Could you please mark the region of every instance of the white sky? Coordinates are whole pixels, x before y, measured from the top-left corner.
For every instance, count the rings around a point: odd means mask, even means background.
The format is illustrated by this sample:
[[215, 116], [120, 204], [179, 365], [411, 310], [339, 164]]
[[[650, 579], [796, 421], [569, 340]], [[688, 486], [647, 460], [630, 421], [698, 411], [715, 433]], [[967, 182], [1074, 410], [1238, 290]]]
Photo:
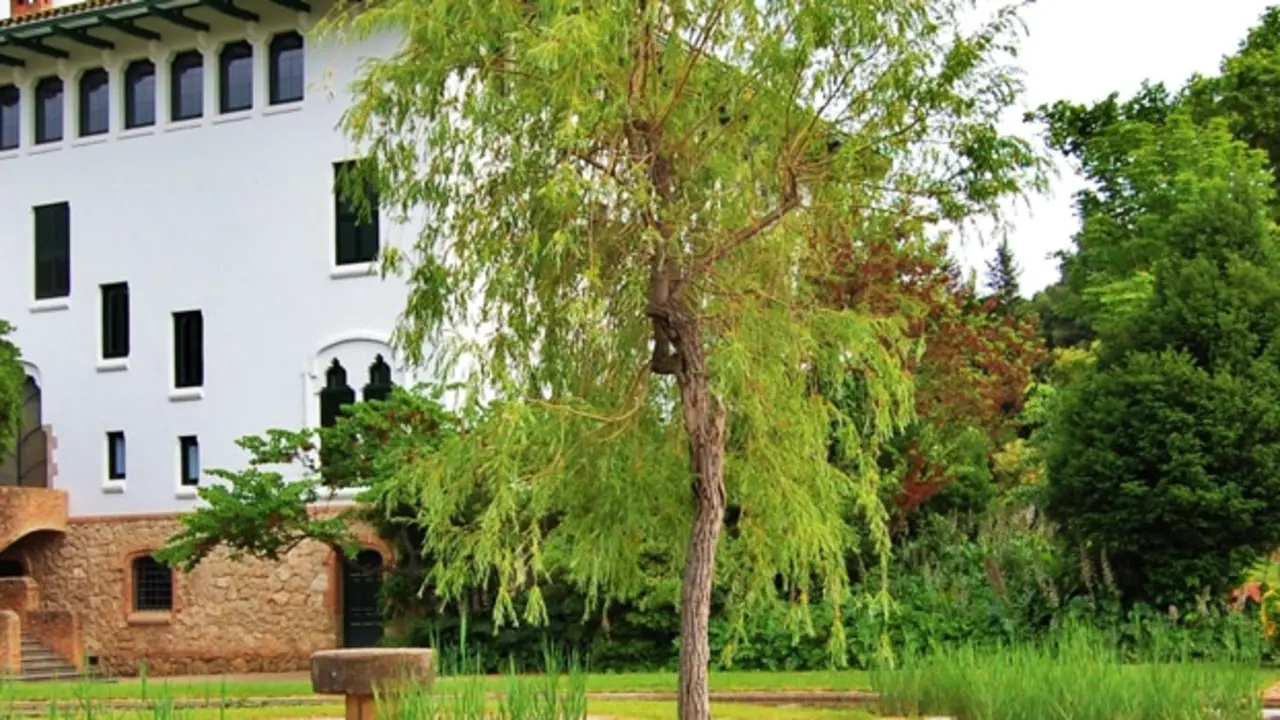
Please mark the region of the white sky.
[[[1280, 0], [1040, 0], [1023, 14], [1030, 34], [1024, 40], [1020, 57], [1027, 92], [1022, 104], [1028, 109], [1060, 98], [1078, 102], [1100, 99], [1115, 90], [1125, 95], [1137, 90], [1144, 78], [1163, 82], [1175, 89], [1193, 73], [1215, 73], [1222, 56], [1233, 53], [1249, 28], [1256, 25], [1266, 7]], [[1060, 177], [1053, 182], [1051, 196], [1035, 198], [1019, 212], [1010, 241], [1023, 272], [1021, 280], [1022, 294], [1029, 295], [1058, 279], [1056, 262], [1047, 255], [1068, 246], [1078, 225], [1072, 207], [1072, 194], [1083, 185], [1065, 164], [1060, 164]], [[994, 251], [989, 242], [984, 248], [972, 241], [952, 250], [967, 268], [978, 268], [980, 280], [985, 261]], [[1037, 129], [1021, 125], [1021, 110], [1008, 119], [1008, 130], [1033, 134]]]

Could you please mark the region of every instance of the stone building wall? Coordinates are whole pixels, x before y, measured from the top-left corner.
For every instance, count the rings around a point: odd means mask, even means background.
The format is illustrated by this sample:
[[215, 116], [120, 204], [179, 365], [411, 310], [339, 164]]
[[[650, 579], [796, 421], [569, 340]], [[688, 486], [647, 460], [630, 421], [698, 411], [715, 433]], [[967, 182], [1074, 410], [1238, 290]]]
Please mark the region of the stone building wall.
[[174, 573], [172, 611], [135, 612], [132, 595], [132, 560], [158, 550], [180, 526], [176, 515], [71, 519], [65, 534], [44, 534], [35, 542], [21, 542], [11, 550], [22, 553], [38, 586], [43, 608], [72, 610], [78, 615], [85, 655], [98, 658], [99, 667], [115, 675], [135, 675], [144, 659], [152, 675], [294, 671], [306, 669], [312, 651], [337, 647], [339, 630], [337, 591], [340, 561], [331, 548], [314, 542], [298, 546], [280, 564], [250, 560], [232, 561], [219, 549], [189, 575]]

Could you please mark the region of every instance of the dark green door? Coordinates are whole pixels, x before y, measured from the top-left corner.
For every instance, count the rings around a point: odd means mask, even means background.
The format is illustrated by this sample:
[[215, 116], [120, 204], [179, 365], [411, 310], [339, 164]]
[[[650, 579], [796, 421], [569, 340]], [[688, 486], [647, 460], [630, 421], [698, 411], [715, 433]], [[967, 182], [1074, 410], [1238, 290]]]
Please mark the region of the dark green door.
[[352, 561], [344, 557], [342, 594], [343, 606], [343, 645], [348, 648], [371, 647], [377, 645], [383, 634], [383, 623], [379, 608], [378, 600], [382, 579], [382, 559], [380, 554], [373, 550], [364, 550]]

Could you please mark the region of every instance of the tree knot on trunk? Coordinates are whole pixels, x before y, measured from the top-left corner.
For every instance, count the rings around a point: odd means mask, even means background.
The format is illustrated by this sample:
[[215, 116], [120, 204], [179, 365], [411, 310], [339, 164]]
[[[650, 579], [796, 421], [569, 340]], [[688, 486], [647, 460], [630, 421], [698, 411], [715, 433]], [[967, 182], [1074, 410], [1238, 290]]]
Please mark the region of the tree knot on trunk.
[[674, 329], [672, 320], [675, 315], [671, 309], [660, 304], [650, 303], [646, 312], [653, 322], [654, 342], [650, 366], [651, 372], [658, 375], [675, 375], [684, 367], [679, 350], [679, 333]]

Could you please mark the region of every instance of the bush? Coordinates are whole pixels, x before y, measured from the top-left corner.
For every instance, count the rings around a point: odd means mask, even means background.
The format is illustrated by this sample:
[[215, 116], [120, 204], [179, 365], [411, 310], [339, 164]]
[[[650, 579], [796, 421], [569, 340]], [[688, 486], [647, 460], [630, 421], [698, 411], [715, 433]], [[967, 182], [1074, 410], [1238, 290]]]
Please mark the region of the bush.
[[1135, 353], [1116, 366], [1087, 373], [1064, 391], [1048, 461], [1050, 484], [1048, 512], [1063, 523], [1079, 546], [1106, 550], [1122, 596], [1126, 601], [1187, 608], [1201, 595], [1222, 600], [1242, 582], [1248, 569], [1280, 543], [1280, 525], [1273, 521], [1280, 509], [1280, 378], [1272, 368], [1258, 368], [1247, 374], [1212, 373], [1198, 366], [1188, 353]]

